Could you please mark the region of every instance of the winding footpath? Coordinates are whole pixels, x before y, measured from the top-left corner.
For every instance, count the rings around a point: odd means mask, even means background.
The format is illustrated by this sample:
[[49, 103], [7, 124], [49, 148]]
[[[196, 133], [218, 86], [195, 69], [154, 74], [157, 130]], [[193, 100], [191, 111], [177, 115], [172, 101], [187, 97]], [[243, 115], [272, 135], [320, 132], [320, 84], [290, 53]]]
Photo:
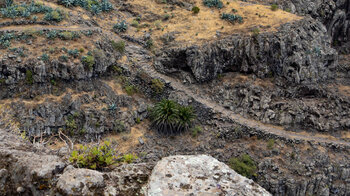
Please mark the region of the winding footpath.
[[245, 118], [238, 114], [234, 114], [233, 112], [210, 100], [194, 93], [188, 87], [184, 85], [180, 82], [166, 75], [160, 73], [155, 70], [151, 64], [150, 60], [147, 59], [144, 51], [138, 46], [133, 45], [129, 44], [126, 48], [126, 52], [128, 57], [137, 59], [139, 64], [139, 68], [141, 69], [153, 78], [159, 78], [163, 80], [168, 83], [174, 90], [178, 92], [182, 92], [196, 101], [209, 109], [216, 114], [221, 114], [221, 116], [229, 119], [233, 122], [241, 126], [245, 127], [253, 133], [256, 134], [258, 133], [273, 138], [291, 141], [295, 143], [299, 143], [302, 141], [317, 143], [322, 144], [328, 146], [340, 146], [345, 148], [350, 149], [350, 143], [348, 142], [339, 140], [335, 138], [333, 139], [311, 135], [310, 133], [300, 133], [288, 131], [281, 127], [272, 125], [264, 124], [258, 121], [250, 119]]
[[[350, 143], [334, 138], [329, 138], [311, 135], [312, 134], [306, 132], [302, 133], [287, 131], [282, 127], [265, 124], [255, 120], [245, 118], [238, 114], [234, 114], [233, 112], [214, 102], [207, 98], [203, 98], [203, 96], [196, 94], [185, 85], [173, 78], [160, 73], [155, 70], [146, 51], [140, 46], [130, 43], [126, 47], [126, 54], [129, 59], [137, 59], [138, 67], [152, 78], [159, 78], [168, 83], [175, 91], [184, 93], [213, 112], [229, 119], [234, 123], [246, 128], [253, 134], [260, 134], [273, 138], [291, 141], [298, 143], [302, 141], [313, 142], [330, 146], [339, 146], [350, 149]], [[89, 30], [96, 30], [107, 34], [110, 36], [116, 36], [115, 34], [107, 30], [96, 27], [65, 26], [64, 26], [28, 25], [24, 26], [9, 26], [0, 28], [0, 31], [22, 31], [30, 29], [39, 30], [68, 30], [72, 31]]]

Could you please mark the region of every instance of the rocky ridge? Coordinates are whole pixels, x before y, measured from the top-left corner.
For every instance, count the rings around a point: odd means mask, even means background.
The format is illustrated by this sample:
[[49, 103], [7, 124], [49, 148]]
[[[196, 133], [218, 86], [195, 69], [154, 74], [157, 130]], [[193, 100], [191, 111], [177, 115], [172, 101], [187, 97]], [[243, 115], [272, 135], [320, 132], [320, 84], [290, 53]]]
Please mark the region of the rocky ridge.
[[281, 25], [276, 32], [266, 32], [251, 36], [243, 35], [231, 35], [218, 40], [202, 45], [193, 45], [186, 47], [177, 46], [165, 46], [157, 56], [155, 66], [159, 72], [170, 74], [182, 70], [190, 70], [196, 80], [200, 82], [208, 81], [216, 78], [219, 74], [227, 72], [239, 72], [247, 74], [254, 73], [257, 77], [264, 78], [272, 77], [283, 80], [277, 84], [286, 85], [295, 85], [303, 83], [311, 83], [323, 81], [332, 78], [331, 70], [335, 68], [338, 64], [337, 53], [331, 46], [330, 39], [327, 37], [326, 30], [321, 23], [309, 18], [305, 18], [297, 21]]

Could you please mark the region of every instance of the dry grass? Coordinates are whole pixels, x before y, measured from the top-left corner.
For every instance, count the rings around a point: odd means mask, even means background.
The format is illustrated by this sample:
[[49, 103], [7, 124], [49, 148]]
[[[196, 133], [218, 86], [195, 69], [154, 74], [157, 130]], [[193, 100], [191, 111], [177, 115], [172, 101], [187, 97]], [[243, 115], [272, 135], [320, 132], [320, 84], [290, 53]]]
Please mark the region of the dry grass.
[[[223, 1], [224, 5], [223, 9], [209, 8], [204, 6], [201, 0], [195, 0], [194, 4], [201, 8], [199, 14], [194, 14], [184, 8], [176, 7], [173, 10], [164, 4], [158, 4], [153, 0], [132, 0], [131, 3], [138, 13], [152, 13], [160, 15], [169, 14], [175, 16], [167, 21], [161, 22], [160, 29], [156, 28], [154, 23], [150, 23], [150, 28], [152, 28], [154, 37], [159, 37], [166, 33], [177, 31], [178, 33], [175, 41], [185, 42], [189, 44], [197, 43], [201, 41], [212, 40], [217, 38], [216, 33], [219, 30], [221, 35], [240, 33], [250, 33], [252, 28], [259, 26], [260, 32], [267, 31], [273, 31], [282, 24], [300, 19], [302, 18], [281, 10], [271, 11], [270, 7], [238, 1], [229, 1], [229, 4], [226, 4], [227, 1]], [[226, 21], [220, 19], [221, 13], [232, 13], [233, 8], [239, 11], [235, 14], [241, 15], [244, 19], [244, 23], [240, 24], [232, 24]], [[141, 36], [146, 29], [142, 29], [142, 31], [133, 33], [136, 35]], [[131, 23], [133, 19], [129, 17], [128, 22]], [[132, 34], [129, 30], [128, 34]]]
[[126, 94], [123, 90], [121, 84], [114, 80], [105, 80], [104, 83], [105, 83], [112, 88], [113, 92], [117, 94], [118, 95], [126, 95]]
[[350, 86], [340, 85], [337, 86], [337, 87], [340, 93], [345, 96], [350, 96]]
[[145, 121], [131, 128], [131, 132], [130, 133], [112, 134], [107, 136], [102, 140], [109, 140], [117, 142], [118, 146], [118, 147], [117, 151], [120, 153], [129, 153], [135, 148], [139, 145], [139, 138], [141, 137], [145, 143], [147, 141], [145, 137], [143, 137], [147, 131], [148, 123], [148, 122]]

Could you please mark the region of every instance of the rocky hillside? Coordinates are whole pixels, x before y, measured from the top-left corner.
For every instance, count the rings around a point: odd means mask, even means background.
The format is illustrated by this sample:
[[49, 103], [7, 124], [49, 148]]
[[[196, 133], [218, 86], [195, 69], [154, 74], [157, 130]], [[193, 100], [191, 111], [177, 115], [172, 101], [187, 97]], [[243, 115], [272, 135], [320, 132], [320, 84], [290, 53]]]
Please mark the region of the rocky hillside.
[[276, 1], [190, 0], [60, 0], [37, 1], [0, 0], [0, 195], [155, 195], [192, 194], [230, 195], [234, 192], [243, 195], [289, 195], [293, 196], [320, 195], [350, 195], [350, 66], [347, 53], [348, 39], [348, 1], [312, 1], [280, 0]]

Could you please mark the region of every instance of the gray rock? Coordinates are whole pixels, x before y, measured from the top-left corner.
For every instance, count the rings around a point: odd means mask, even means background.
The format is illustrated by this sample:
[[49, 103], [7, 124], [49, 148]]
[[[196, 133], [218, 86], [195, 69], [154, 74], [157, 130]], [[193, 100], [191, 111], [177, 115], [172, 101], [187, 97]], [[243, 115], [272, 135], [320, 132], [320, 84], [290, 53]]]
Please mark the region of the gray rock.
[[157, 164], [153, 170], [146, 191], [148, 196], [183, 195], [229, 195], [255, 196], [272, 195], [251, 180], [240, 175], [223, 163], [207, 155], [197, 155], [195, 156], [172, 156], [164, 158], [160, 161]]
[[62, 176], [58, 179], [57, 186], [58, 191], [66, 195], [95, 195], [103, 192], [102, 188], [103, 189], [105, 185], [104, 182], [103, 173], [98, 172], [98, 171], [86, 169], [71, 169], [69, 170], [64, 172]]

